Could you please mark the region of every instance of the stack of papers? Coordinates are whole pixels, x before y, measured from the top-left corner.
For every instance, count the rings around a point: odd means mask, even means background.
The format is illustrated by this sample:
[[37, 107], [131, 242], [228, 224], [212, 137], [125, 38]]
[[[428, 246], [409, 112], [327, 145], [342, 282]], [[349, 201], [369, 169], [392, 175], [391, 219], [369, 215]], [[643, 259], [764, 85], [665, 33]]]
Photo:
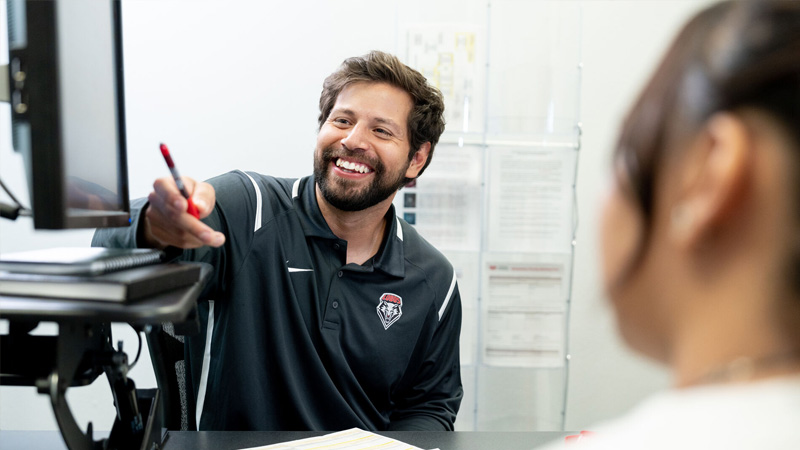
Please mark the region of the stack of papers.
[[356, 428], [333, 433], [322, 436], [309, 438], [282, 443], [259, 447], [254, 447], [242, 450], [360, 450], [424, 450], [417, 447], [367, 431]]

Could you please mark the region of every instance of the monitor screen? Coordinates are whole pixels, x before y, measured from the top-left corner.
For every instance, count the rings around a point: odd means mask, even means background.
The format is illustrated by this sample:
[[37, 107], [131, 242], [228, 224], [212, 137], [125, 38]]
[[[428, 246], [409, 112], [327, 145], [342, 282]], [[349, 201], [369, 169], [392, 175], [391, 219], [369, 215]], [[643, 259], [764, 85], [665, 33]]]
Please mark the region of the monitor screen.
[[66, 0], [44, 1], [7, 0], [13, 146], [23, 156], [31, 199], [34, 227], [38, 229], [88, 228], [128, 225], [130, 220], [128, 196], [122, 57], [121, 6], [116, 0]]

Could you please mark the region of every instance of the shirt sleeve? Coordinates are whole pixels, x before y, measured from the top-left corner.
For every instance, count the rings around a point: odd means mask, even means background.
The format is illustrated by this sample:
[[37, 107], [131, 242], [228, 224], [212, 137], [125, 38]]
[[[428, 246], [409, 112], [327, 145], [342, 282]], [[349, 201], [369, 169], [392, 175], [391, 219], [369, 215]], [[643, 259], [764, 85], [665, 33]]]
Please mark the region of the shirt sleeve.
[[402, 391], [395, 402], [397, 406], [390, 419], [389, 430], [452, 431], [458, 410], [463, 397], [463, 390], [460, 373], [459, 345], [462, 315], [460, 296], [457, 285], [451, 295], [449, 302], [431, 338], [422, 364], [410, 386]]
[[[226, 274], [231, 273], [238, 268], [231, 265], [231, 261], [241, 261], [229, 256], [236, 251], [239, 255], [246, 251], [251, 242], [252, 233], [232, 233], [231, 222], [242, 219], [242, 211], [248, 211], [254, 208], [248, 208], [253, 194], [242, 188], [244, 175], [232, 172], [207, 180], [215, 188], [217, 200], [214, 210], [201, 220], [212, 228], [226, 235], [226, 242], [222, 247], [214, 248], [206, 246], [194, 249], [183, 249], [168, 246], [165, 250], [168, 261], [187, 261], [207, 263], [216, 268], [200, 297], [218, 295], [226, 286]], [[115, 228], [100, 228], [96, 230], [92, 240], [92, 246], [120, 248], [137, 248], [142, 241], [141, 234], [143, 217], [142, 213], [148, 204], [146, 198], [131, 200], [131, 226]]]
[[91, 244], [92, 247], [131, 248], [137, 248], [137, 238], [140, 227], [141, 213], [144, 208], [147, 204], [147, 198], [140, 198], [131, 201], [131, 226], [127, 227], [103, 228], [98, 228], [94, 233]]

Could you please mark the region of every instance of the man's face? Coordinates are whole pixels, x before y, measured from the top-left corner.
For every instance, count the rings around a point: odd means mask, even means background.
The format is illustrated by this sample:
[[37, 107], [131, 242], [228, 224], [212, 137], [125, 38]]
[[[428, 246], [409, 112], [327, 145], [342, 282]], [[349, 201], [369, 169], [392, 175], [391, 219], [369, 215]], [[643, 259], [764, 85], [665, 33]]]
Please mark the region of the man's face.
[[314, 159], [314, 175], [323, 198], [334, 207], [346, 211], [359, 211], [375, 205], [393, 196], [404, 183], [404, 178], [415, 178], [427, 158], [427, 151], [422, 158], [422, 165], [418, 164], [419, 155], [409, 160], [409, 144], [407, 126], [407, 119], [413, 105], [410, 95], [401, 89], [385, 83], [358, 82], [349, 85], [340, 92], [329, 116], [321, 128], [318, 136]]

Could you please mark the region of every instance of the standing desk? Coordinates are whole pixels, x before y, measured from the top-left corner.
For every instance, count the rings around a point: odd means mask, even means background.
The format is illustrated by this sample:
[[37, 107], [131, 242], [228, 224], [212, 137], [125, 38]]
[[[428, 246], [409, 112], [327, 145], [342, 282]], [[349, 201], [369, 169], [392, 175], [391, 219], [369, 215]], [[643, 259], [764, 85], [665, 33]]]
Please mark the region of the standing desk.
[[[95, 441], [91, 427], [85, 432], [79, 428], [68, 406], [65, 394], [69, 387], [87, 385], [104, 372], [108, 378], [117, 410], [117, 417], [107, 443], [111, 447], [138, 448], [160, 440], [161, 418], [157, 413], [161, 402], [158, 389], [139, 390], [127, 375], [128, 366], [127, 355], [120, 349], [114, 349], [111, 342], [110, 322], [124, 322], [147, 329], [152, 324], [183, 321], [190, 315], [211, 271], [207, 264], [198, 263], [202, 267], [197, 282], [187, 287], [165, 292], [133, 302], [111, 302], [65, 299], [46, 299], [0, 295], [0, 318], [10, 320], [10, 332], [0, 340], [0, 358], [4, 367], [0, 384], [26, 386], [36, 386], [39, 392], [49, 396], [63, 439], [74, 449], [93, 449], [104, 444], [100, 441]], [[58, 336], [34, 336], [27, 334], [40, 321], [58, 322]], [[26, 445], [6, 447], [5, 437], [0, 439], [0, 448], [30, 448]]]

